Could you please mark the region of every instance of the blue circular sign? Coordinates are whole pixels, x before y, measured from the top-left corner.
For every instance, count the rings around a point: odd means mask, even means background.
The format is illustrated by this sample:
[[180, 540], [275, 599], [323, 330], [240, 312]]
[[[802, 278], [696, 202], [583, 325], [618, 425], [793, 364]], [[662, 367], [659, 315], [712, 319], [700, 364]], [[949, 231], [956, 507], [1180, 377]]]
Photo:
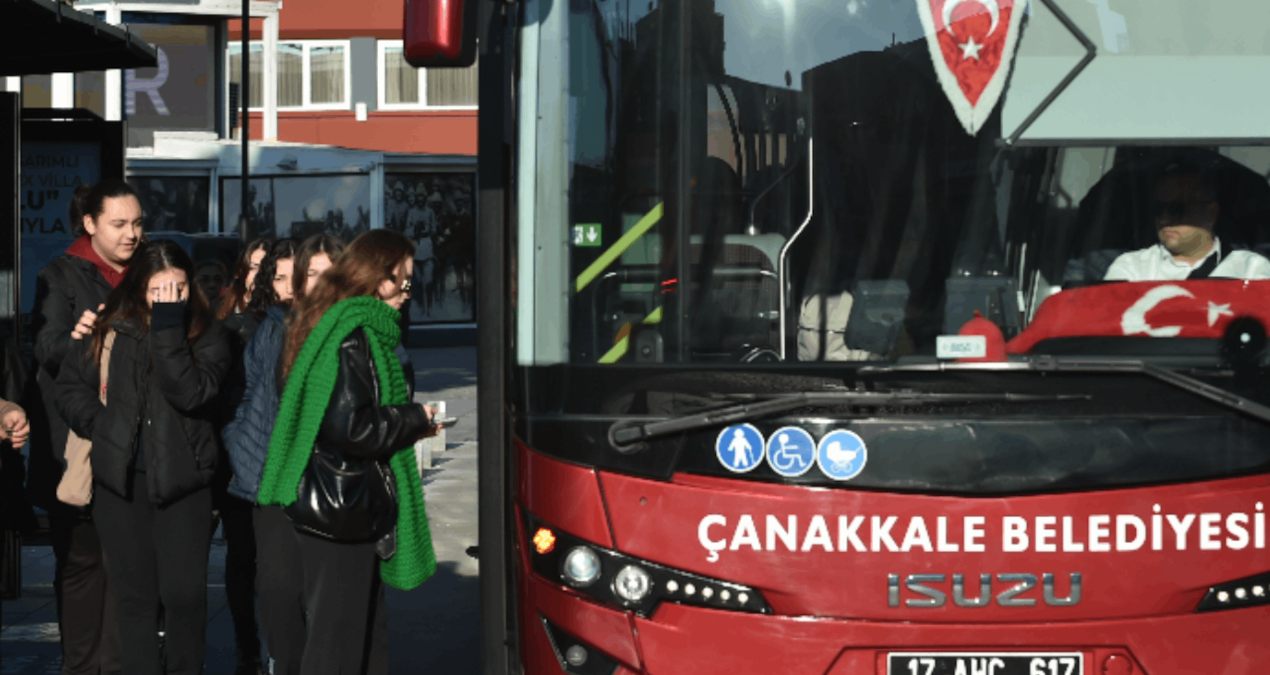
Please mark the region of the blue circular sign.
[[716, 442], [716, 453], [723, 466], [732, 472], [741, 473], [749, 472], [758, 466], [763, 460], [765, 443], [762, 434], [753, 426], [748, 423], [726, 427], [718, 436]]
[[867, 462], [867, 449], [863, 440], [855, 433], [845, 430], [836, 430], [826, 435], [820, 440], [816, 456], [816, 460], [822, 472], [831, 479], [842, 481], [851, 480], [862, 472]]
[[767, 462], [776, 473], [785, 477], [797, 477], [807, 472], [815, 462], [816, 443], [809, 433], [799, 427], [783, 427], [775, 432], [769, 437], [766, 448]]

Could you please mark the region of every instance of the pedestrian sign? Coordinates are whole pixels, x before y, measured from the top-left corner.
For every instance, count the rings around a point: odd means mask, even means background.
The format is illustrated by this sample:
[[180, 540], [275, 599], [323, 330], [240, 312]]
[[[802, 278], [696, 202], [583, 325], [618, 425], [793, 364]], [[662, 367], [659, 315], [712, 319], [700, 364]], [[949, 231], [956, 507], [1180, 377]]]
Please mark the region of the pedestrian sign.
[[751, 424], [741, 424], [727, 427], [718, 436], [716, 442], [716, 453], [723, 466], [732, 472], [743, 473], [753, 470], [763, 461], [765, 444], [762, 434]]
[[602, 245], [601, 224], [597, 223], [583, 224], [575, 225], [573, 229], [574, 236], [573, 241], [574, 246], [581, 247], [599, 247]]

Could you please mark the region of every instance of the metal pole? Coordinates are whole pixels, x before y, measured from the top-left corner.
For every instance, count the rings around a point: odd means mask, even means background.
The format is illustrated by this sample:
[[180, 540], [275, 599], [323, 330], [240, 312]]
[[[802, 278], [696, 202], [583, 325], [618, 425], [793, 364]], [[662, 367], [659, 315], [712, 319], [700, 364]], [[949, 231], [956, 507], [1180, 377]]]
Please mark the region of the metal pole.
[[240, 236], [245, 240], [253, 236], [247, 232], [250, 202], [249, 189], [249, 150], [250, 124], [249, 120], [250, 84], [250, 0], [242, 0], [242, 18], [240, 76], [241, 136], [241, 197]]
[[[514, 479], [513, 450], [509, 425], [508, 382], [510, 369], [517, 366], [510, 357], [511, 313], [509, 274], [515, 254], [509, 243], [511, 231], [507, 203], [510, 116], [514, 109], [510, 104], [511, 78], [508, 69], [508, 12], [515, 4], [479, 2], [479, 84], [478, 153], [477, 268], [476, 304], [478, 353], [478, 470], [479, 492], [478, 524], [480, 548], [481, 668], [482, 675], [504, 675], [521, 670], [514, 666], [518, 655], [516, 628], [518, 617], [514, 602], [515, 553], [509, 538], [515, 532], [510, 495]], [[533, 293], [532, 289], [520, 288], [520, 293]]]

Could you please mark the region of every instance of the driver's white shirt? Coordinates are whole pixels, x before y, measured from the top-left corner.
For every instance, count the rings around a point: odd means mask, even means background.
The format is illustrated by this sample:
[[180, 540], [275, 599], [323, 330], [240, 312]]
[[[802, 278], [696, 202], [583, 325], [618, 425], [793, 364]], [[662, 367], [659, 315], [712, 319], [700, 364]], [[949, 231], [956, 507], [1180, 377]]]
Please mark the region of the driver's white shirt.
[[[1144, 281], [1173, 281], [1184, 280], [1210, 257], [1220, 253], [1220, 240], [1214, 237], [1213, 249], [1204, 258], [1192, 264], [1176, 260], [1163, 245], [1158, 243], [1143, 249], [1122, 254], [1112, 263], [1104, 277], [1105, 280]], [[1260, 279], [1270, 279], [1270, 260], [1257, 253], [1246, 250], [1234, 250], [1221, 260], [1210, 275], [1211, 278]]]

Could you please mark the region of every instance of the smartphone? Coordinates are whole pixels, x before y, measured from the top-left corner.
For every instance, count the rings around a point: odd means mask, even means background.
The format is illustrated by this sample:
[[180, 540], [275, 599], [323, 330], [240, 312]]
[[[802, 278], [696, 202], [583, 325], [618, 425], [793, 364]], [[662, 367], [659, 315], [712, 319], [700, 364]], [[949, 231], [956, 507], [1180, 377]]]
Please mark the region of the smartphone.
[[448, 428], [457, 424], [458, 418], [454, 417], [433, 417], [433, 426], [436, 427]]

